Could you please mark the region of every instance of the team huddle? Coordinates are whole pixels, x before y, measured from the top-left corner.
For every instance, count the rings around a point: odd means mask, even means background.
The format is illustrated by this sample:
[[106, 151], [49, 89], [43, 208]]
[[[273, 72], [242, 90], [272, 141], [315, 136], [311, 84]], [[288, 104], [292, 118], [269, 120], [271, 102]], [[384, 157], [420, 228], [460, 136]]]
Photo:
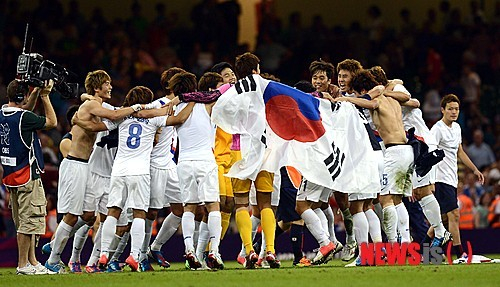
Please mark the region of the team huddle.
[[[259, 58], [249, 52], [236, 57], [234, 67], [226, 62], [219, 63], [197, 81], [196, 76], [180, 68], [171, 68], [163, 72], [160, 82], [167, 96], [155, 100], [153, 92], [145, 86], [136, 86], [128, 92], [121, 107], [113, 107], [105, 102], [111, 98], [111, 77], [103, 70], [91, 71], [85, 79], [86, 94], [82, 95], [83, 104], [68, 111], [68, 118], [72, 123], [59, 171], [57, 212], [64, 214], [51, 242], [42, 247], [42, 251], [50, 255], [44, 266], [53, 273], [62, 273], [65, 269], [60, 257], [69, 239], [73, 237], [73, 252], [68, 265], [71, 272], [82, 273], [80, 254], [89, 232], [97, 218], [100, 222], [95, 233], [92, 254], [85, 267], [87, 273], [120, 271], [123, 267], [119, 260], [130, 238], [130, 253], [124, 262], [134, 271], [153, 271], [152, 262], [166, 268], [170, 266], [161, 248], [182, 226], [187, 269], [224, 269], [224, 263], [218, 248], [227, 231], [233, 214], [243, 244], [237, 261], [249, 270], [258, 267], [278, 268], [282, 265], [275, 252], [275, 237], [289, 230], [294, 255], [293, 266], [324, 265], [338, 254], [350, 266], [360, 266], [359, 245], [370, 242], [411, 243], [409, 215], [402, 197], [410, 197], [419, 203], [430, 227], [424, 242], [431, 246], [442, 246], [451, 240], [458, 263], [465, 262], [458, 227], [457, 182], [457, 156], [483, 181], [483, 177], [462, 149], [460, 126], [456, 123], [460, 100], [454, 95], [446, 95], [441, 102], [442, 120], [429, 129], [422, 118], [418, 100], [413, 99], [400, 80], [389, 80], [380, 66], [364, 69], [357, 60], [347, 59], [335, 66], [322, 60], [310, 64], [311, 81], [298, 81], [295, 88], [334, 105], [354, 105], [365, 125], [367, 154], [373, 159], [365, 167], [378, 173], [377, 183], [362, 191], [354, 183], [343, 190], [334, 190], [320, 185], [304, 177], [292, 166], [283, 166], [275, 173], [260, 169], [254, 180], [226, 177], [229, 170], [242, 159], [243, 135], [228, 133], [212, 121], [212, 110], [219, 97], [244, 78], [261, 77], [279, 82], [274, 76], [260, 73]], [[329, 203], [331, 197], [335, 198], [344, 220], [347, 241], [342, 243], [336, 239], [333, 211]], [[308, 229], [320, 246], [314, 258], [306, 258], [302, 249], [304, 226]], [[171, 207], [153, 243], [151, 239], [153, 222], [163, 207]], [[262, 241], [258, 249], [253, 239], [260, 224], [262, 231]], [[338, 76], [338, 86], [332, 83], [335, 72]]]

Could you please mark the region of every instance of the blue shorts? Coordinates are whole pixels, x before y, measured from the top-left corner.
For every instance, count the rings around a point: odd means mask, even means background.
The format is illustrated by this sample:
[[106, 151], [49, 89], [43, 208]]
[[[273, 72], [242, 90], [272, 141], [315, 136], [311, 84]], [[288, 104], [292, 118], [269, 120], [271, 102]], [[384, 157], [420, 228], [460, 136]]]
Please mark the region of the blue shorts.
[[445, 214], [456, 209], [458, 209], [457, 188], [447, 184], [440, 182], [435, 182], [435, 196], [440, 206], [441, 214]]
[[300, 215], [296, 212], [295, 208], [296, 204], [296, 199], [298, 190], [293, 184], [288, 175], [286, 168], [282, 167], [280, 170], [281, 176], [280, 199], [276, 214], [277, 221], [282, 221], [286, 223], [296, 221], [301, 219]]

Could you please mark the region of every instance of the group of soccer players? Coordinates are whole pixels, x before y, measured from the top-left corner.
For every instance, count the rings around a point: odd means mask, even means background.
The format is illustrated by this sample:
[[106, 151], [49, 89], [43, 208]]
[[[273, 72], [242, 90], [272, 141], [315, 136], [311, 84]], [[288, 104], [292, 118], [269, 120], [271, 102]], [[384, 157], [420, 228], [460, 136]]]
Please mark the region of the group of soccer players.
[[[64, 215], [51, 242], [42, 247], [42, 252], [51, 254], [44, 266], [53, 273], [62, 273], [66, 269], [60, 257], [69, 239], [74, 237], [72, 256], [68, 265], [71, 272], [82, 273], [80, 254], [91, 226], [99, 226], [95, 232], [93, 252], [84, 269], [87, 273], [120, 271], [123, 267], [119, 259], [130, 237], [130, 253], [124, 262], [134, 271], [152, 271], [151, 261], [166, 268], [170, 266], [161, 248], [181, 226], [184, 240], [186, 266], [191, 269], [224, 269], [224, 264], [218, 249], [233, 215], [242, 241], [242, 249], [237, 259], [245, 268], [263, 267], [278, 268], [282, 265], [275, 253], [275, 237], [289, 229], [294, 255], [293, 266], [324, 265], [342, 250], [341, 259], [348, 262], [355, 257], [359, 245], [369, 241], [382, 242], [384, 233], [388, 242], [411, 242], [409, 216], [401, 198], [411, 196], [419, 202], [431, 228], [426, 239], [431, 246], [440, 246], [449, 241], [451, 236], [442, 223], [441, 215], [453, 211], [456, 204], [456, 186], [453, 194], [453, 182], [444, 181], [445, 191], [435, 191], [434, 184], [437, 178], [450, 177], [456, 180], [456, 148], [442, 145], [424, 123], [417, 100], [413, 99], [400, 80], [388, 80], [381, 67], [364, 69], [357, 60], [347, 59], [335, 66], [322, 60], [310, 63], [311, 81], [298, 81], [296, 88], [320, 98], [334, 102], [350, 102], [357, 107], [366, 123], [364, 131], [370, 140], [368, 153], [375, 158], [372, 168], [378, 172], [380, 183], [367, 190], [347, 194], [344, 190], [332, 190], [309, 181], [291, 166], [282, 167], [277, 174], [261, 170], [254, 181], [230, 178], [225, 175], [234, 163], [241, 159], [240, 135], [232, 135], [211, 123], [211, 111], [218, 98], [240, 79], [260, 73], [259, 60], [253, 53], [238, 55], [233, 66], [226, 62], [219, 63], [197, 81], [196, 76], [180, 68], [171, 68], [163, 72], [160, 81], [166, 96], [155, 100], [153, 92], [148, 87], [136, 86], [129, 91], [121, 107], [113, 107], [105, 102], [111, 98], [111, 77], [103, 70], [91, 71], [85, 79], [86, 94], [82, 95], [83, 103], [67, 117], [72, 121], [70, 148], [59, 169], [58, 212]], [[343, 245], [335, 236], [334, 217], [329, 200], [333, 195], [343, 215], [347, 238]], [[427, 143], [429, 152], [439, 148], [445, 150], [446, 166], [436, 169], [428, 162], [436, 162], [431, 153], [417, 154], [409, 143]], [[312, 260], [304, 257], [302, 240], [305, 225], [320, 245], [316, 255]], [[170, 206], [170, 213], [165, 219], [155, 239], [151, 244], [152, 227], [159, 210]], [[463, 256], [458, 231], [448, 218], [457, 256]], [[460, 100], [450, 94], [443, 99], [442, 110], [445, 118], [450, 105], [456, 108]], [[259, 224], [262, 229], [262, 242], [258, 251], [254, 247], [254, 237]], [[451, 125], [456, 119], [457, 111], [444, 124]], [[349, 266], [361, 266], [359, 255]], [[333, 84], [335, 71], [338, 76], [338, 86]], [[269, 79], [278, 80], [271, 75], [261, 74]], [[354, 191], [356, 187], [346, 186], [345, 190]], [[448, 133], [443, 126], [441, 134]], [[100, 224], [94, 225], [97, 217]]]

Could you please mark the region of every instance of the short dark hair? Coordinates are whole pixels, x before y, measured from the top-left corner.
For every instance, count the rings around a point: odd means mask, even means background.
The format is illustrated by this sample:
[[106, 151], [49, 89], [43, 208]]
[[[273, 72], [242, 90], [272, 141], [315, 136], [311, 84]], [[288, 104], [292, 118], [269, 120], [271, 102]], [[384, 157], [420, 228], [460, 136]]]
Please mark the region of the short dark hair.
[[208, 91], [211, 89], [216, 89], [219, 82], [223, 82], [224, 80], [220, 74], [216, 72], [205, 72], [207, 73], [203, 74], [198, 83], [198, 90], [201, 91]]
[[192, 92], [196, 91], [197, 86], [196, 77], [194, 74], [187, 72], [176, 73], [170, 80], [169, 83], [169, 89], [175, 94], [173, 95], [178, 95], [184, 93]]
[[316, 89], [312, 84], [310, 81], [304, 80], [302, 80], [298, 82], [294, 85], [294, 89], [295, 88], [303, 92], [307, 93], [311, 93], [316, 91]]
[[166, 93], [169, 94], [171, 93], [170, 89], [168, 88], [169, 86], [169, 80], [176, 74], [182, 72], [187, 72], [183, 69], [178, 67], [172, 67], [166, 70], [161, 74], [160, 83], [163, 89], [165, 89]]
[[210, 70], [210, 72], [214, 72], [220, 74], [224, 69], [229, 68], [232, 70], [234, 70], [232, 65], [230, 63], [226, 62], [222, 62], [215, 64]]
[[347, 59], [337, 64], [337, 73], [341, 70], [346, 70], [352, 73], [353, 77], [354, 76], [362, 70], [363, 68], [360, 62], [356, 60], [352, 59]]
[[362, 70], [352, 78], [351, 86], [356, 92], [361, 93], [363, 90], [368, 91], [378, 85], [378, 84], [373, 75], [367, 70]]
[[24, 96], [28, 95], [29, 89], [28, 85], [17, 80], [12, 80], [7, 87], [7, 97], [10, 103], [11, 102], [19, 102], [20, 94]]
[[95, 93], [95, 89], [101, 89], [102, 85], [107, 81], [111, 81], [111, 78], [108, 73], [103, 70], [94, 70], [96, 71], [89, 72], [86, 77], [85, 82], [85, 87], [87, 94], [92, 95], [96, 94]]
[[152, 91], [148, 88], [143, 86], [136, 86], [129, 91], [126, 96], [123, 105], [125, 107], [129, 107], [135, 104], [147, 104], [153, 101], [154, 95]]
[[452, 94], [448, 94], [444, 96], [441, 101], [441, 108], [445, 109], [447, 104], [451, 102], [457, 102], [460, 106], [460, 101], [458, 97], [456, 95]]
[[71, 105], [68, 109], [66, 113], [66, 117], [67, 121], [70, 126], [73, 126], [72, 119], [74, 115], [78, 110], [79, 109], [79, 105]]
[[239, 78], [243, 78], [252, 74], [253, 70], [257, 70], [260, 60], [257, 56], [249, 52], [247, 52], [243, 54], [236, 57], [235, 65], [236, 73], [237, 74]]
[[324, 71], [328, 79], [332, 79], [334, 76], [334, 72], [335, 68], [334, 68], [333, 64], [320, 59], [319, 61], [314, 61], [310, 64], [309, 69], [311, 77], [320, 71]]
[[388, 84], [388, 80], [385, 72], [382, 68], [381, 66], [374, 66], [368, 70], [374, 77], [378, 84], [386, 86]]

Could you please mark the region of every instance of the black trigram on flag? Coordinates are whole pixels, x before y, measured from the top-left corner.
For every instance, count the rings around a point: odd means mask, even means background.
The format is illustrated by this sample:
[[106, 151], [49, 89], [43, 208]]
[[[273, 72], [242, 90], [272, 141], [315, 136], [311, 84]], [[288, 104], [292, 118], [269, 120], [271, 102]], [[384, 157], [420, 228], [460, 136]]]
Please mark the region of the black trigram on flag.
[[256, 91], [257, 87], [256, 83], [252, 75], [249, 76], [244, 78], [238, 81], [235, 85], [236, 90], [238, 94], [242, 94], [243, 92]]
[[267, 148], [266, 132], [266, 130], [264, 130], [264, 132], [261, 137], [261, 139], [260, 139], [262, 143], [263, 143], [266, 148]]
[[331, 102], [330, 105], [331, 111], [334, 112], [340, 108], [341, 103], [339, 102]]
[[341, 172], [343, 163], [345, 158], [345, 154], [336, 146], [334, 142], [332, 142], [332, 147], [333, 151], [324, 161], [325, 164], [331, 176], [333, 183], [335, 180]]

